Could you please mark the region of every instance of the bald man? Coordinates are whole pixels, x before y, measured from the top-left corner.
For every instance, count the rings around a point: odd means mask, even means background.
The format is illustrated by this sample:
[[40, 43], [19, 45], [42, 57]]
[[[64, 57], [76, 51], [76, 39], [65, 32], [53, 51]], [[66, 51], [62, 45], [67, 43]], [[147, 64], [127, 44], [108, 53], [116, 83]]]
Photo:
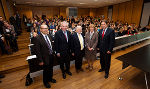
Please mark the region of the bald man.
[[75, 68], [77, 73], [80, 73], [78, 72], [83, 71], [82, 64], [82, 60], [85, 53], [84, 48], [84, 38], [82, 32], [82, 27], [81, 26], [77, 26], [76, 29], [76, 33], [73, 34], [72, 39], [72, 48], [71, 46], [72, 50], [72, 55], [75, 56]]
[[50, 88], [51, 87], [49, 83], [48, 82], [56, 83], [56, 80], [52, 78], [53, 76], [53, 54], [52, 39], [50, 35], [49, 36], [49, 31], [47, 25], [41, 25], [40, 29], [41, 33], [41, 34], [37, 36], [35, 40], [36, 40], [35, 43], [36, 41], [35, 46], [35, 53], [37, 57], [38, 62], [41, 67], [43, 67], [43, 81], [44, 85], [46, 88]]

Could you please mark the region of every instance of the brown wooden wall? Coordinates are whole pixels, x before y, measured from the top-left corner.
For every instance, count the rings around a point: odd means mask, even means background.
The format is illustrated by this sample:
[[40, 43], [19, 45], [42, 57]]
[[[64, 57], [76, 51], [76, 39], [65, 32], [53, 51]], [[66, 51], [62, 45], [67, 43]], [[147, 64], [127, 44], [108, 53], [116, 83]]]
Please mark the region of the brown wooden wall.
[[136, 23], [138, 26], [140, 22], [140, 19], [142, 10], [143, 0], [132, 0], [130, 1], [129, 1], [122, 3], [114, 5], [113, 6], [113, 14], [112, 19], [115, 21], [120, 20], [121, 21], [125, 21], [129, 23], [129, 24], [132, 23]]
[[[12, 0], [7, 0], [7, 1], [6, 0], [1, 0], [2, 5], [0, 4], [0, 16], [2, 16], [5, 19], [5, 17], [4, 16], [6, 16], [6, 20], [9, 21], [9, 18], [10, 16], [14, 15], [15, 11], [14, 11], [14, 5], [13, 5], [13, 1]], [[3, 7], [4, 10], [4, 13], [3, 13], [2, 7]], [[4, 14], [5, 13], [5, 15]], [[2, 6], [3, 5], [3, 6]]]
[[[127, 22], [130, 24], [131, 23], [137, 23], [135, 24], [139, 25], [141, 14], [143, 2], [143, 0], [132, 0], [130, 1], [129, 1], [113, 5], [113, 13], [112, 17], [113, 21], [118, 21], [116, 20]], [[51, 17], [55, 15], [62, 16], [66, 17], [66, 7], [37, 7], [21, 5], [19, 5], [18, 4], [17, 9], [20, 13], [21, 14], [25, 14], [28, 16], [26, 17], [32, 18], [32, 16], [36, 14], [39, 15], [44, 14], [48, 16], [46, 17]], [[106, 7], [94, 8], [78, 8], [78, 17], [83, 16], [94, 16], [92, 17], [97, 16], [104, 15], [105, 17], [105, 19], [107, 19], [108, 13], [108, 6], [104, 6]]]
[[0, 17], [1, 15], [4, 19], [4, 15], [1, 4], [0, 5]]
[[90, 9], [88, 8], [78, 8], [78, 17], [83, 16], [89, 16], [90, 12]]
[[108, 13], [108, 6], [104, 6], [106, 7], [101, 7], [96, 9], [96, 16], [104, 15], [105, 17], [105, 19], [107, 19]]
[[6, 0], [1, 0], [4, 10], [5, 14], [7, 20], [9, 20], [10, 14], [8, 10], [8, 8]]

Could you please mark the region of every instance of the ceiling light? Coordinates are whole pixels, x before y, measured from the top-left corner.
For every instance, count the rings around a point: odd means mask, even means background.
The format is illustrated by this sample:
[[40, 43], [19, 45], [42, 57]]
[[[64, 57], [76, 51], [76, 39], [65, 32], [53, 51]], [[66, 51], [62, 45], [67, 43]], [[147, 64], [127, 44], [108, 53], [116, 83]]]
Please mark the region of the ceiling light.
[[58, 2], [69, 2], [67, 1], [55, 1]]
[[78, 3], [81, 4], [87, 4], [85, 3]]
[[63, 4], [57, 4], [60, 5], [65, 5]]
[[30, 3], [34, 3], [32, 2], [24, 2], [29, 4]]

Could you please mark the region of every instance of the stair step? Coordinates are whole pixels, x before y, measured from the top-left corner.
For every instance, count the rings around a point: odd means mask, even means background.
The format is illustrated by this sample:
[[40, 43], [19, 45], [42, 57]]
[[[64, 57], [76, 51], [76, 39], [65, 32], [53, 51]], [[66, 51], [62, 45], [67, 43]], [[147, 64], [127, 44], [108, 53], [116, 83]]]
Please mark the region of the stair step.
[[6, 72], [10, 71], [13, 72], [12, 69], [15, 71], [17, 69], [24, 68], [28, 68], [26, 67], [28, 64], [26, 60], [26, 57], [22, 57], [24, 58], [20, 58], [7, 61], [3, 62], [1, 62], [0, 68], [0, 72]]
[[[24, 49], [22, 50], [21, 50], [17, 52], [10, 55], [4, 55], [0, 57], [0, 62], [7, 61], [12, 60], [18, 58], [23, 57], [27, 56], [26, 57], [30, 55], [29, 49]], [[0, 64], [1, 64], [2, 63], [0, 63]]]

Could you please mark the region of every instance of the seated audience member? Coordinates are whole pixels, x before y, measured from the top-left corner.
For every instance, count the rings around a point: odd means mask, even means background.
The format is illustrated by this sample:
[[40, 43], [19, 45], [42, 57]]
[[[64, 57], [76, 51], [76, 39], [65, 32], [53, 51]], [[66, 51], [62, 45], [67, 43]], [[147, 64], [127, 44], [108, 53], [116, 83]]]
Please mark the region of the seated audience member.
[[54, 22], [52, 22], [51, 26], [50, 24], [50, 29], [55, 29], [56, 27]]
[[4, 22], [4, 26], [3, 29], [6, 41], [7, 45], [10, 45], [11, 49], [15, 52], [18, 51], [18, 46], [17, 42], [16, 33], [15, 33], [13, 25], [8, 24], [8, 22]]
[[123, 27], [119, 29], [121, 30], [118, 32], [118, 36], [122, 36], [126, 34], [126, 32]]
[[149, 31], [150, 29], [150, 24], [146, 26], [141, 29], [141, 31]]
[[4, 38], [0, 32], [0, 46], [2, 53], [2, 55], [6, 53], [4, 42]]

